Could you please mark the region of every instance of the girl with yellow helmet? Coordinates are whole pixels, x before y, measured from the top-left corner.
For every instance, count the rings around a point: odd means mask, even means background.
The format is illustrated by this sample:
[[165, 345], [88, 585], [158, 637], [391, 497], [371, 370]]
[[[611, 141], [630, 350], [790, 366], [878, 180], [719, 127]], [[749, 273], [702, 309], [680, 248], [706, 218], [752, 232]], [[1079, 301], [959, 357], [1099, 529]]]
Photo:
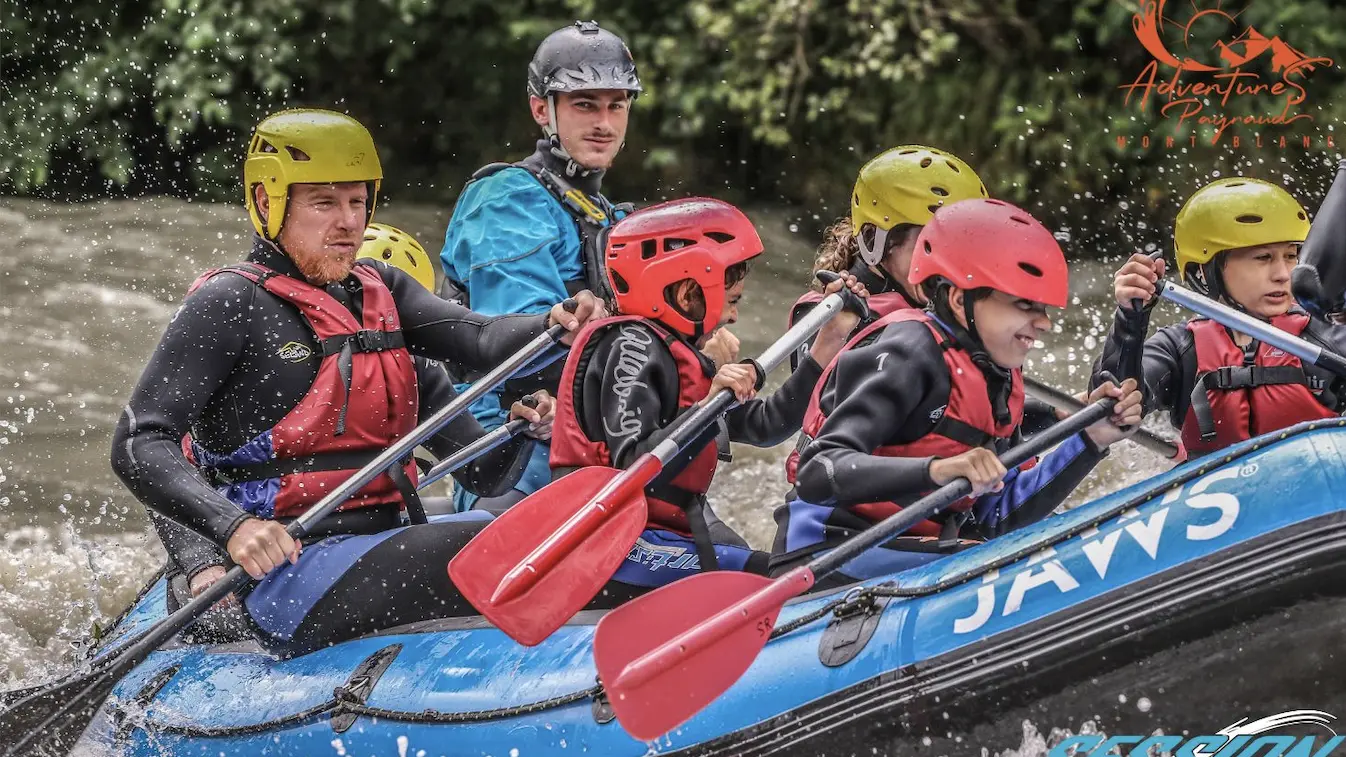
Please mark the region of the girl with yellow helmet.
[[[1165, 270], [1165, 262], [1136, 253], [1115, 273], [1114, 292], [1118, 305], [1114, 323], [1094, 371], [1096, 383], [1104, 370], [1116, 376], [1143, 376], [1147, 410], [1168, 409], [1174, 427], [1180, 429], [1185, 452], [1197, 457], [1249, 438], [1304, 421], [1334, 416], [1343, 409], [1336, 378], [1281, 351], [1202, 317], [1162, 328], [1147, 340], [1149, 312], [1155, 302], [1157, 282]], [[1341, 336], [1297, 307], [1290, 293], [1290, 275], [1311, 224], [1304, 209], [1283, 187], [1261, 180], [1240, 177], [1216, 181], [1195, 192], [1178, 213], [1174, 228], [1175, 258], [1182, 280], [1201, 292], [1294, 334], [1339, 351]]]
[[[828, 228], [812, 269], [853, 275], [870, 293], [869, 305], [878, 317], [898, 309], [925, 307], [919, 291], [907, 282], [916, 237], [938, 208], [963, 200], [989, 197], [983, 182], [968, 164], [952, 154], [930, 147], [911, 145], [890, 148], [861, 167], [850, 200], [851, 213]], [[791, 322], [812, 307], [819, 298], [815, 292], [803, 296], [792, 309]]]

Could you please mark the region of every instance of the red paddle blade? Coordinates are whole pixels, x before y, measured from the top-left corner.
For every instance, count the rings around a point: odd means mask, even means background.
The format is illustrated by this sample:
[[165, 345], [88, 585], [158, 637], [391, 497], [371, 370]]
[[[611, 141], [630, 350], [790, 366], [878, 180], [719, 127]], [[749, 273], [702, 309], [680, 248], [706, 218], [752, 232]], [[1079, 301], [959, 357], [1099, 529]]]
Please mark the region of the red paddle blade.
[[553, 552], [554, 562], [541, 570], [529, 571], [527, 587], [517, 592], [500, 593], [501, 585], [529, 556], [577, 514], [583, 514], [593, 498], [623, 471], [598, 466], [579, 470], [538, 490], [507, 510], [473, 538], [448, 564], [448, 573], [461, 594], [492, 623], [518, 642], [531, 647], [541, 642], [593, 599], [622, 563], [647, 523], [647, 504], [639, 489], [623, 497], [612, 499], [605, 517], [584, 520], [572, 535], [575, 542]]
[[[594, 642], [596, 666], [618, 720], [629, 734], [643, 741], [654, 740], [692, 717], [727, 689], [747, 670], [768, 640], [786, 596], [776, 601], [773, 595], [759, 613], [725, 612], [747, 598], [780, 593], [765, 590], [779, 586], [779, 581], [743, 572], [715, 571], [685, 578], [634, 600], [605, 615], [597, 626]], [[662, 649], [667, 643], [689, 631], [693, 641]], [[697, 633], [723, 618], [720, 629], [696, 639]]]

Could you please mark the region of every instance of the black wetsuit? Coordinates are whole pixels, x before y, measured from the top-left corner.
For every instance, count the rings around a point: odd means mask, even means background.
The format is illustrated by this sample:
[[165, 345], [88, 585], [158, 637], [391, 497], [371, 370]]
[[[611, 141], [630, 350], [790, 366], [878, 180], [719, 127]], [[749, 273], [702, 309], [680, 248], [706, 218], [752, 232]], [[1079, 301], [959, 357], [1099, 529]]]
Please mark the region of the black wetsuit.
[[[907, 321], [890, 324], [873, 339], [843, 352], [821, 395], [821, 407], [828, 417], [815, 439], [801, 450], [796, 486], [776, 515], [778, 527], [771, 571], [783, 571], [871, 525], [845, 508], [862, 503], [891, 501], [902, 505], [937, 487], [928, 474], [932, 457], [912, 458], [873, 455], [879, 447], [911, 443], [931, 433], [950, 400], [950, 371], [929, 328], [921, 322]], [[1067, 441], [1029, 470], [1011, 469], [1002, 492], [980, 496], [972, 508], [972, 518], [959, 533], [966, 540], [988, 539], [1049, 516], [1105, 455], [1082, 434]], [[871, 566], [853, 566], [854, 572], [823, 586], [915, 566], [949, 551], [913, 537], [898, 537], [888, 550], [870, 550]], [[984, 370], [993, 407], [1008, 413], [1009, 374]], [[1018, 441], [1017, 436], [999, 445], [1004, 449]]]
[[[661, 337], [644, 324], [629, 321], [600, 334], [583, 350], [581, 367], [577, 371], [577, 420], [586, 437], [606, 443], [613, 465], [622, 469], [660, 443], [692, 408], [678, 409], [679, 373], [675, 357]], [[809, 358], [770, 397], [754, 399], [726, 413], [722, 425], [709, 429], [663, 472], [652, 491], [676, 476], [709, 444], [732, 441], [765, 447], [782, 443], [800, 428], [809, 394], [821, 375], [821, 367]], [[750, 550], [744, 540], [714, 516], [702, 495], [695, 504], [703, 510], [720, 568], [765, 572], [767, 554]], [[643, 585], [661, 585], [670, 573], [668, 561], [661, 556], [653, 565], [635, 551], [615, 577], [621, 581]], [[652, 525], [645, 537], [648, 543], [661, 548], [694, 551], [691, 541]], [[715, 368], [711, 360], [688, 343], [687, 348], [696, 355], [705, 376], [714, 376]], [[555, 476], [570, 472], [554, 468]], [[662, 576], [656, 583], [650, 573]], [[697, 565], [686, 565], [693, 573]]]
[[[210, 486], [184, 455], [179, 442], [188, 431], [205, 449], [227, 454], [273, 426], [299, 402], [315, 379], [321, 352], [307, 322], [294, 307], [236, 274], [218, 274], [187, 297], [169, 325], [136, 387], [113, 436], [112, 468], [144, 504], [222, 545], [249, 515]], [[304, 574], [308, 561], [274, 570], [247, 598], [248, 610], [278, 648], [298, 651], [393, 624], [470, 611], [446, 577], [445, 562], [483, 525], [489, 514], [400, 529], [399, 507], [365, 507], [317, 525], [328, 533], [356, 533], [307, 544], [304, 555], [336, 549], [325, 558], [328, 569], [320, 575]], [[464, 369], [487, 370], [516, 351], [545, 329], [546, 315], [483, 317], [431, 294], [407, 274], [381, 263], [360, 261], [375, 268], [393, 295], [407, 349], [418, 356], [455, 363]], [[462, 483], [491, 491], [512, 485], [524, 443], [520, 440], [466, 471]], [[301, 276], [287, 255], [257, 238], [248, 259], [286, 275]], [[296, 584], [296, 573], [312, 587], [326, 581], [328, 587], [306, 605], [283, 609], [285, 583]], [[445, 452], [481, 431], [469, 414], [461, 416], [437, 442]], [[353, 276], [326, 290], [358, 315], [362, 296], [357, 278]], [[446, 402], [452, 389], [437, 377], [430, 380], [431, 404]], [[367, 592], [365, 570], [378, 577], [379, 590]], [[266, 609], [253, 600], [266, 596]], [[293, 342], [308, 349], [284, 349]]]

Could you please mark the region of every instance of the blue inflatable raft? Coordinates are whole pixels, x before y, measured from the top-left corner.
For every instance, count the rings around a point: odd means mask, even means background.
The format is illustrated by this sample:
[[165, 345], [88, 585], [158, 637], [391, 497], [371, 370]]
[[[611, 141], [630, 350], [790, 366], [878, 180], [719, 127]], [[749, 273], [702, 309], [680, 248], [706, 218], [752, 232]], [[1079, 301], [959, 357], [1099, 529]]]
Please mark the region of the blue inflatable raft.
[[[652, 745], [633, 740], [612, 717], [595, 673], [591, 645], [597, 613], [584, 613], [536, 648], [524, 648], [475, 617], [395, 628], [291, 660], [274, 659], [249, 641], [211, 644], [180, 640], [156, 653], [123, 680], [84, 736], [95, 752], [122, 755], [493, 755], [497, 757], [670, 754], [725, 755], [884, 753], [873, 747], [951, 716], [981, 718], [1029, 696], [1056, 691], [1187, 640], [1200, 638], [1311, 596], [1338, 591], [1346, 558], [1346, 420], [1301, 425], [1192, 463], [981, 546], [901, 574], [794, 601], [782, 613], [773, 639], [739, 682], [691, 721]], [[104, 651], [165, 616], [169, 600], [165, 580], [158, 579], [121, 620]]]

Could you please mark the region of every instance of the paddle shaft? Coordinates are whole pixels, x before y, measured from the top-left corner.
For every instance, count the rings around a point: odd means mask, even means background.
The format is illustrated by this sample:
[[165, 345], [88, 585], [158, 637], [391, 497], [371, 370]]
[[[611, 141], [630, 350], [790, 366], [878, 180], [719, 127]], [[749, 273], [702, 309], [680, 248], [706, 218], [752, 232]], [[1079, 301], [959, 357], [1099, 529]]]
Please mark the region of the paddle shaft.
[[[392, 465], [400, 463], [418, 446], [436, 434], [442, 427], [558, 342], [566, 331], [562, 326], [556, 324], [487, 374], [405, 437], [390, 447], [287, 526], [286, 531], [295, 539], [302, 538], [315, 524]], [[110, 690], [109, 684], [129, 673], [159, 647], [193, 622], [228, 594], [244, 587], [250, 578], [242, 566], [235, 566], [221, 579], [145, 633], [140, 639], [118, 654], [117, 659], [91, 678], [91, 682], [64, 706], [58, 709], [27, 737], [3, 754], [29, 753], [14, 750], [36, 748], [36, 742], [47, 730], [61, 723], [65, 713], [89, 700], [102, 701]], [[18, 709], [26, 699], [13, 706]], [[84, 712], [81, 706], [75, 713]], [[29, 698], [41, 697], [40, 693]]]
[[[1024, 377], [1025, 387], [1030, 395], [1058, 409], [1076, 412], [1085, 408], [1086, 404], [1063, 391], [1030, 378]], [[1131, 439], [1141, 446], [1169, 458], [1175, 458], [1179, 453], [1179, 447], [1144, 429], [1139, 429]]]
[[1291, 354], [1303, 361], [1320, 366], [1341, 377], [1346, 377], [1346, 359], [1339, 355], [1275, 327], [1254, 317], [1170, 282], [1165, 282], [1160, 290], [1160, 296], [1239, 332], [1246, 334]]
[[522, 419], [515, 419], [485, 434], [435, 465], [422, 477], [418, 484], [418, 492], [442, 479], [453, 472], [512, 439], [528, 427], [529, 421]]
[[[516, 599], [532, 588], [538, 579], [552, 570], [618, 508], [642, 492], [683, 449], [696, 440], [723, 414], [733, 407], [737, 400], [730, 389], [722, 389], [711, 398], [684, 417], [665, 439], [610, 481], [582, 507], [519, 562], [502, 579], [489, 601], [497, 606]], [[826, 297], [754, 361], [761, 372], [759, 380], [785, 360], [843, 308], [846, 300], [841, 292]]]
[[[928, 519], [972, 491], [971, 484], [964, 478], [959, 478], [922, 498], [822, 556], [777, 578], [768, 585], [702, 623], [677, 636], [627, 665], [619, 676], [623, 689], [639, 687], [664, 671], [738, 631], [747, 623], [754, 623], [764, 643], [769, 636], [774, 615], [786, 601], [807, 591], [818, 578], [832, 573], [854, 558]], [[1014, 468], [1108, 416], [1117, 400], [1108, 398], [1095, 402], [1026, 442], [1009, 450], [999, 458], [1006, 469]]]

